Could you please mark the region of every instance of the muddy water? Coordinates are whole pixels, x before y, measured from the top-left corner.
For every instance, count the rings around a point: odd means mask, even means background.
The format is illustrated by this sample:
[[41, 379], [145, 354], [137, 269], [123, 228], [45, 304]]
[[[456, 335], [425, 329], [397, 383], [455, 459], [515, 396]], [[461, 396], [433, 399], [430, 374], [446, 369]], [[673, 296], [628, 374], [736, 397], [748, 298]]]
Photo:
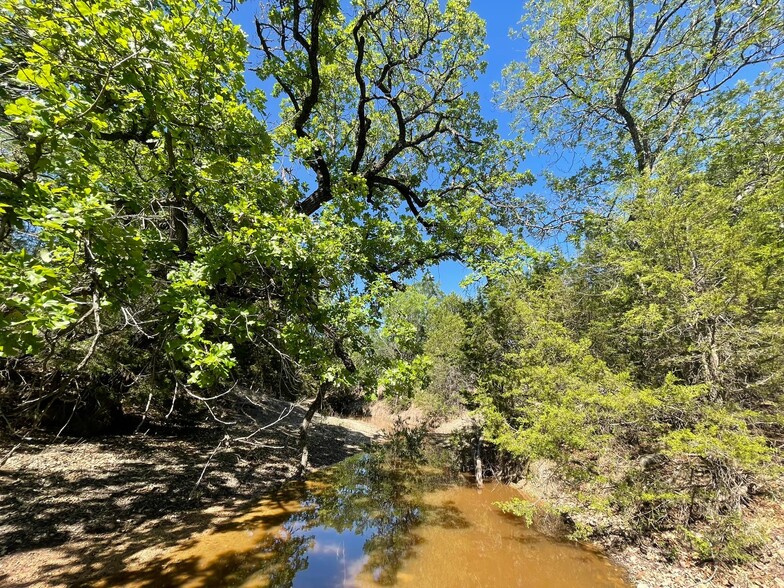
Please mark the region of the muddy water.
[[144, 586], [351, 587], [394, 585], [431, 588], [471, 586], [545, 588], [584, 588], [625, 587], [622, 574], [601, 555], [577, 544], [554, 539], [525, 527], [520, 520], [500, 512], [494, 503], [520, 496], [512, 488], [490, 484], [480, 491], [463, 483], [445, 468], [408, 468], [364, 454], [346, 461], [305, 484], [289, 485], [262, 501], [258, 507], [211, 532], [186, 543], [141, 570], [129, 572], [102, 585]]

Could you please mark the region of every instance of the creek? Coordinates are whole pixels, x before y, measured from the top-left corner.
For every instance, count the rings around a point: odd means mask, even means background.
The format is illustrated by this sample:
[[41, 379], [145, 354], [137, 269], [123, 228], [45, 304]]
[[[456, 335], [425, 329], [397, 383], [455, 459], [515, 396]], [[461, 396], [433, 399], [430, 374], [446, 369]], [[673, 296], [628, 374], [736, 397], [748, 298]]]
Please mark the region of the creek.
[[545, 588], [619, 588], [627, 586], [622, 572], [597, 550], [528, 528], [521, 519], [502, 513], [495, 503], [521, 496], [514, 488], [490, 482], [479, 490], [451, 466], [415, 465], [374, 454], [360, 454], [314, 475], [308, 482], [291, 482], [265, 497], [254, 509], [173, 550], [162, 564], [145, 570], [141, 576], [117, 578], [113, 585], [160, 586], [325, 587], [406, 586], [430, 588], [471, 586]]

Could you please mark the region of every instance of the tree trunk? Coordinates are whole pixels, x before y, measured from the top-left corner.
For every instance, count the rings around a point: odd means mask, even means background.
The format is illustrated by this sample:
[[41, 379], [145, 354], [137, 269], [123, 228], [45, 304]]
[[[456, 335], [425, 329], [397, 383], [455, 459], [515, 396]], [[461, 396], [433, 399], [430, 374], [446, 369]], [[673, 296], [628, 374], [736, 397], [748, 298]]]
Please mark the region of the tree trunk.
[[700, 337], [699, 342], [701, 349], [701, 360], [703, 375], [703, 381], [709, 385], [710, 389], [710, 402], [716, 402], [721, 394], [721, 362], [718, 347], [716, 340], [716, 329], [715, 320], [712, 319], [708, 324], [705, 333]]
[[320, 384], [317, 396], [310, 405], [306, 413], [300, 426], [299, 440], [298, 447], [301, 456], [297, 474], [298, 477], [303, 476], [307, 468], [309, 455], [308, 446], [308, 433], [313, 418], [317, 410], [322, 404], [329, 386], [327, 382]]
[[478, 488], [483, 488], [483, 475], [482, 452], [482, 434], [480, 429], [477, 433], [477, 439], [475, 449], [475, 475], [476, 483]]

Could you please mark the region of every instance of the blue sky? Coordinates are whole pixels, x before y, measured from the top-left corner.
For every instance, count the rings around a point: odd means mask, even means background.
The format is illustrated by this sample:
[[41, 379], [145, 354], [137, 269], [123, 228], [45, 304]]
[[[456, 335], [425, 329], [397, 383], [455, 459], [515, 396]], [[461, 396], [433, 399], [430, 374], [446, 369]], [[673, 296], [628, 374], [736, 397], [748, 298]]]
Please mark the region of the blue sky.
[[[513, 135], [511, 114], [500, 109], [493, 101], [493, 84], [501, 81], [503, 68], [512, 61], [524, 59], [526, 45], [523, 39], [510, 37], [510, 30], [516, 28], [523, 11], [523, 0], [474, 0], [470, 7], [485, 20], [487, 25], [487, 43], [489, 48], [485, 56], [487, 63], [487, 71], [478, 81], [467, 84], [467, 89], [479, 93], [484, 117], [498, 121], [499, 133], [505, 138]], [[468, 275], [468, 269], [456, 262], [445, 262], [432, 269], [432, 274], [445, 292], [460, 292], [459, 282]], [[251, 0], [238, 6], [238, 10], [230, 17], [244, 29], [252, 43], [255, 39], [254, 16], [257, 9], [257, 3]], [[536, 174], [548, 164], [536, 154], [529, 154], [524, 165]], [[248, 84], [252, 87], [261, 87], [258, 78], [250, 71], [247, 76]], [[277, 117], [275, 111], [271, 108], [268, 116]]]

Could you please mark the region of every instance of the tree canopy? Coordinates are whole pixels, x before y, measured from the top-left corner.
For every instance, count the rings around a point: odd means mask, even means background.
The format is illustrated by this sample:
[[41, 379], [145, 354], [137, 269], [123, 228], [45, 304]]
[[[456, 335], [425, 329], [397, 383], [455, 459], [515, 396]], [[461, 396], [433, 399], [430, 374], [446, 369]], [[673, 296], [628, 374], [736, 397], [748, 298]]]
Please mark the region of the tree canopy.
[[[359, 350], [385, 296], [418, 270], [446, 259], [462, 259], [478, 270], [513, 258], [519, 248], [510, 232], [525, 203], [514, 199], [514, 190], [531, 178], [518, 170], [520, 155], [498, 138], [494, 123], [481, 118], [477, 95], [463, 86], [482, 70], [484, 24], [463, 2], [355, 3], [351, 8], [324, 1], [264, 4], [256, 24], [255, 52], [217, 2], [162, 1], [150, 4], [123, 0], [42, 3], [10, 0], [2, 6], [3, 118], [2, 289], [2, 355], [21, 360], [19, 377], [38, 386], [52, 368], [65, 377], [63, 389], [82, 377], [117, 398], [131, 381], [201, 399], [209, 388], [248, 377], [266, 386], [281, 385], [295, 395], [318, 383], [345, 381], [355, 369], [352, 351]], [[275, 96], [281, 95], [279, 126], [269, 130], [257, 115], [265, 110], [265, 96], [246, 87], [243, 76], [249, 58], [260, 78], [275, 79]]]
[[595, 197], [596, 183], [621, 180], [630, 168], [640, 173], [651, 171], [662, 154], [676, 150], [696, 132], [709, 136], [712, 128], [701, 119], [700, 112], [732, 87], [737, 80], [782, 57], [784, 53], [783, 8], [777, 0], [756, 3], [670, 0], [643, 3], [627, 0], [604, 2], [532, 0], [526, 4], [520, 35], [530, 44], [525, 60], [513, 62], [506, 69], [501, 103], [516, 114], [518, 127], [553, 152], [582, 152], [582, 166], [571, 183], [553, 182], [569, 193]]

